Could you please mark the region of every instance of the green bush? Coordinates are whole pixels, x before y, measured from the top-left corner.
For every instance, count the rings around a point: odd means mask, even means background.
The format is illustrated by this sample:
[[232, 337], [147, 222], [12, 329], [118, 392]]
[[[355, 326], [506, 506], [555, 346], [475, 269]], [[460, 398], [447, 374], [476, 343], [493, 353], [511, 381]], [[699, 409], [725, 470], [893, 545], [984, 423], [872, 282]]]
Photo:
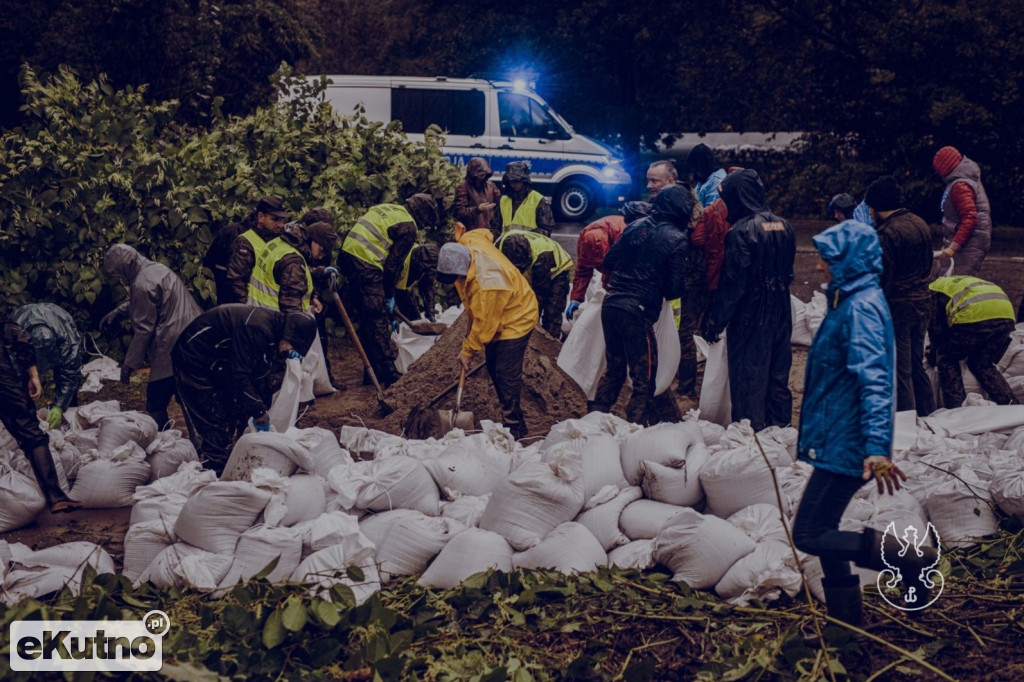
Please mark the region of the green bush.
[[398, 123], [377, 124], [360, 115], [341, 117], [316, 99], [323, 86], [291, 77], [286, 66], [277, 74], [281, 91], [295, 94], [243, 118], [216, 116], [209, 129], [195, 129], [176, 121], [177, 101], [147, 102], [145, 87], [115, 90], [104, 77], [85, 84], [67, 67], [45, 80], [26, 66], [21, 75], [27, 123], [0, 136], [0, 282], [6, 307], [48, 299], [69, 309], [83, 322], [94, 322], [125, 294], [101, 270], [102, 259], [110, 244], [127, 243], [179, 273], [201, 301], [209, 305], [215, 293], [211, 274], [200, 262], [216, 228], [245, 216], [263, 194], [281, 195], [296, 215], [318, 205], [333, 211], [337, 228], [345, 230], [373, 204], [400, 201], [416, 192], [428, 192], [440, 201], [452, 195], [461, 173], [441, 155], [441, 130], [427, 130], [424, 143], [409, 142]]

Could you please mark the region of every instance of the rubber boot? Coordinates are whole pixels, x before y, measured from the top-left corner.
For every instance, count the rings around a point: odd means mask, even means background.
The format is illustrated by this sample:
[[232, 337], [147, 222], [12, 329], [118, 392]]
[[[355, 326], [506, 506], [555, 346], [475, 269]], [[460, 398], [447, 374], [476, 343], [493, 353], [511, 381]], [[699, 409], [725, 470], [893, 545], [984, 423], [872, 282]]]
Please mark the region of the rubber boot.
[[47, 445], [41, 445], [32, 449], [29, 461], [41, 490], [51, 513], [69, 512], [79, 508], [83, 505], [73, 500], [67, 496], [61, 488], [51, 453]]
[[157, 412], [147, 412], [146, 414], [152, 418], [156, 422], [159, 431], [164, 431], [170, 428], [168, 411], [164, 410]]
[[[859, 628], [864, 624], [860, 581], [858, 576], [853, 575], [835, 579], [823, 578], [822, 585], [825, 597], [826, 612], [831, 617]], [[849, 637], [848, 632], [830, 623], [822, 626], [822, 636], [827, 646], [835, 637]], [[803, 644], [807, 647], [813, 649], [821, 648], [822, 641], [816, 636], [803, 637]], [[854, 639], [859, 641], [860, 637], [855, 635]]]

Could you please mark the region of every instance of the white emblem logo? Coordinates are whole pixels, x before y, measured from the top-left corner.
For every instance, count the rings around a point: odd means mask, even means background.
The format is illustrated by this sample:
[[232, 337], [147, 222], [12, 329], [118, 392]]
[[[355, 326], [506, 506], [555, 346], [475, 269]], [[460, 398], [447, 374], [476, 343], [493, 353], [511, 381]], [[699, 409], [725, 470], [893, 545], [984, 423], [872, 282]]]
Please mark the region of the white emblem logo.
[[[890, 521], [881, 542], [881, 559], [888, 568], [880, 572], [875, 583], [882, 598], [892, 607], [906, 611], [916, 611], [928, 607], [938, 599], [944, 587], [944, 578], [937, 568], [941, 557], [941, 548], [939, 534], [931, 522], [927, 524], [924, 537], [920, 537], [918, 529], [912, 525], [905, 526], [902, 539], [898, 534], [895, 523]], [[894, 544], [900, 548], [895, 556], [886, 556], [886, 541], [890, 535], [893, 539], [889, 548]], [[935, 546], [934, 558], [930, 559], [931, 550], [926, 543], [927, 538], [932, 538]], [[922, 546], [927, 548], [928, 552], [922, 550]]]

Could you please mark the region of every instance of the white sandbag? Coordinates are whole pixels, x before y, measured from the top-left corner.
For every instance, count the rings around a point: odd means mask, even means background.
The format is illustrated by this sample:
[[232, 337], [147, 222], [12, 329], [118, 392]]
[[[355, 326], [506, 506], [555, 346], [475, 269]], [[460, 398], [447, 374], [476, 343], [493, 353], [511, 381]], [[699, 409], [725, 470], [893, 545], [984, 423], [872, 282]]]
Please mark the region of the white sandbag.
[[719, 424], [703, 419], [698, 419], [699, 409], [686, 416], [687, 421], [696, 421], [700, 428], [704, 438], [705, 445], [709, 447], [716, 446], [725, 432], [725, 427]]
[[802, 578], [797, 558], [788, 544], [770, 540], [756, 544], [754, 551], [736, 561], [715, 586], [715, 590], [718, 595], [736, 605], [747, 606], [752, 600], [771, 601], [779, 598], [783, 592], [792, 597], [802, 589]]
[[502, 534], [513, 548], [521, 551], [536, 545], [557, 526], [576, 517], [582, 508], [585, 494], [582, 478], [582, 457], [578, 452], [566, 451], [553, 461], [526, 464], [511, 472], [505, 481], [495, 489], [481, 518], [479, 528]]
[[581, 523], [567, 522], [556, 527], [539, 543], [530, 549], [512, 555], [512, 564], [514, 569], [551, 569], [567, 575], [593, 571], [600, 567], [607, 566], [607, 554], [593, 534]]
[[340, 545], [350, 555], [363, 554], [368, 547], [372, 555], [373, 545], [360, 531], [357, 517], [343, 512], [337, 511], [323, 514], [316, 519], [298, 524], [294, 527], [302, 536], [304, 557], [328, 547]]
[[380, 442], [393, 436], [385, 432], [360, 426], [345, 425], [340, 429], [339, 436], [340, 444], [355, 457], [359, 456], [364, 458], [375, 453], [377, 447]]
[[86, 566], [91, 566], [97, 574], [114, 573], [114, 563], [106, 551], [95, 543], [80, 541], [66, 543], [31, 552], [17, 551], [9, 570], [4, 577], [0, 598], [9, 607], [26, 598], [37, 598], [57, 592], [66, 587], [75, 595], [80, 593], [82, 576]]
[[28, 525], [45, 506], [45, 499], [41, 490], [34, 479], [16, 470], [8, 458], [0, 457], [0, 534]]
[[181, 431], [174, 429], [168, 429], [158, 433], [146, 450], [147, 458], [152, 470], [151, 476], [154, 480], [174, 474], [182, 463], [199, 461], [197, 452], [190, 440], [184, 438]]
[[596, 425], [603, 431], [613, 436], [621, 444], [633, 434], [644, 429], [639, 425], [631, 423], [624, 419], [611, 414], [599, 412], [592, 412], [582, 417], [580, 421]]
[[124, 537], [124, 551], [122, 575], [134, 582], [150, 565], [156, 557], [168, 547], [174, 544], [178, 540], [173, 532], [173, 524], [169, 525], [160, 519], [130, 525]]
[[81, 450], [67, 436], [64, 432], [58, 429], [49, 431], [50, 451], [58, 468], [58, 478], [62, 489], [66, 494], [70, 489], [69, 484], [74, 481], [77, 476], [77, 472], [81, 464]]
[[1004, 513], [1024, 522], [1024, 460], [1015, 457], [1007, 460], [995, 467], [990, 487], [990, 493], [993, 500]]
[[297, 474], [288, 478], [288, 485], [285, 497], [285, 503], [286, 513], [279, 525], [284, 526], [293, 526], [301, 522], [315, 519], [325, 512], [326, 506], [326, 497], [324, 489], [324, 482], [319, 477], [306, 474]]
[[300, 364], [304, 378], [309, 377], [310, 391], [311, 395], [306, 395], [304, 389], [300, 396], [301, 401], [305, 402], [315, 397], [325, 396], [335, 393], [336, 389], [331, 383], [323, 353], [323, 345], [318, 331], [310, 348]]
[[136, 411], [127, 411], [116, 414], [111, 414], [101, 417], [97, 425], [99, 430], [97, 448], [102, 453], [107, 453], [129, 442], [135, 442], [145, 450], [151, 443], [158, 433], [158, 427], [155, 421], [147, 414]]
[[822, 291], [815, 291], [804, 309], [805, 323], [812, 336], [816, 333], [827, 312], [828, 304], [825, 295]]
[[136, 443], [129, 441], [115, 450], [110, 454], [117, 455], [123, 452], [131, 453], [126, 457], [117, 459], [102, 459], [85, 462], [80, 467], [77, 478], [69, 496], [87, 508], [110, 508], [130, 506], [133, 502], [133, 496], [137, 488], [144, 485], [150, 480], [151, 467], [144, 459], [145, 453]]
[[747, 421], [731, 425], [723, 436], [723, 443], [730, 447], [713, 455], [700, 470], [700, 478], [707, 500], [708, 512], [725, 519], [750, 504], [764, 503], [779, 504], [771, 473], [761, 454], [763, 449], [777, 476], [782, 476], [781, 471], [792, 467], [793, 462], [786, 444], [773, 438], [758, 436], [761, 448], [757, 443]]
[[293, 358], [285, 361], [285, 371], [280, 389], [274, 394], [268, 413], [272, 429], [280, 433], [286, 432], [289, 428], [293, 427], [297, 418], [302, 382], [302, 369], [300, 360]]
[[991, 507], [991, 497], [986, 487], [969, 470], [961, 469], [958, 475], [960, 479], [951, 478], [930, 490], [925, 506], [929, 519], [938, 531], [942, 544], [957, 547], [966, 547], [975, 544], [978, 539], [995, 533], [998, 529], [998, 519]]
[[397, 332], [392, 332], [391, 337], [397, 346], [398, 354], [395, 360], [395, 365], [399, 373], [404, 374], [408, 371], [409, 367], [432, 347], [438, 337], [436, 336], [415, 333], [407, 324], [400, 324]]
[[66, 441], [72, 444], [78, 449], [80, 454], [97, 448], [99, 431], [95, 428], [91, 428], [65, 433], [65, 437]]
[[762, 503], [747, 506], [728, 517], [727, 521], [742, 531], [755, 542], [760, 543], [773, 541], [788, 544], [789, 540], [778, 507], [774, 505]]
[[85, 430], [98, 426], [99, 422], [104, 416], [113, 415], [120, 413], [120, 403], [116, 400], [108, 401], [95, 401], [66, 410], [65, 417], [75, 430]]
[[489, 494], [508, 476], [512, 463], [509, 454], [494, 446], [486, 434], [480, 433], [451, 441], [436, 458], [422, 460], [425, 467], [438, 487], [449, 500], [462, 495], [477, 496]]
[[[548, 462], [553, 461], [566, 451], [575, 451], [581, 455], [584, 492], [584, 507], [593, 506], [589, 504], [604, 489], [610, 488], [613, 496], [628, 485], [622, 469], [619, 442], [611, 435], [599, 433], [591, 436], [563, 441], [553, 445], [542, 451], [541, 461]], [[596, 504], [605, 500], [595, 500]]]
[[203, 592], [213, 592], [232, 565], [232, 556], [209, 552], [182, 542], [178, 542], [168, 547], [160, 553], [133, 584], [138, 585], [148, 582], [159, 588], [190, 587]]
[[719, 342], [709, 345], [703, 338], [695, 337], [698, 349], [707, 358], [699, 398], [699, 408], [702, 418], [724, 426], [731, 423], [731, 401], [728, 368], [726, 333], [722, 332]]
[[575, 381], [589, 400], [594, 400], [597, 386], [606, 367], [604, 334], [601, 319], [601, 305], [597, 303], [582, 307], [573, 323], [572, 330], [564, 341], [557, 359], [557, 365], [571, 378]]
[[326, 478], [331, 469], [341, 464], [349, 464], [353, 461], [350, 455], [340, 444], [332, 431], [318, 427], [295, 429], [295, 440], [301, 445], [308, 449], [310, 453], [310, 460], [313, 470], [309, 472]]
[[467, 527], [477, 527], [490, 498], [490, 494], [481, 496], [462, 496], [450, 501], [442, 501], [440, 507], [440, 516], [458, 521]]
[[640, 499], [628, 505], [623, 509], [619, 519], [619, 524], [622, 531], [630, 540], [653, 539], [663, 527], [689, 508], [672, 505], [652, 500]]
[[691, 587], [697, 589], [706, 589], [715, 585], [738, 560], [754, 551], [756, 543], [737, 528], [723, 519], [704, 515], [691, 509], [685, 510], [659, 531], [652, 548], [653, 557], [674, 572], [673, 580], [685, 582]]
[[360, 523], [360, 530], [376, 547], [375, 556], [383, 582], [394, 576], [416, 575], [423, 572], [431, 561], [437, 556], [452, 537], [467, 528], [459, 522], [445, 518], [428, 516], [413, 510], [402, 509], [366, 516]]
[[539, 450], [543, 453], [551, 447], [562, 442], [585, 439], [606, 433], [599, 424], [581, 419], [568, 419], [554, 425], [541, 443]]
[[81, 373], [85, 377], [77, 392], [81, 393], [96, 392], [103, 388], [103, 381], [120, 381], [120, 370], [119, 365], [113, 358], [101, 355], [81, 366]]
[[688, 450], [696, 443], [703, 445], [703, 435], [698, 424], [692, 421], [685, 421], [676, 423], [662, 423], [635, 433], [626, 440], [621, 449], [621, 467], [626, 479], [630, 485], [640, 485], [641, 481], [640, 465], [644, 459], [661, 464], [669, 465], [686, 461]]
[[395, 509], [415, 509], [429, 516], [436, 516], [439, 511], [440, 495], [436, 484], [424, 464], [417, 460], [406, 456], [397, 456], [378, 461], [373, 461], [367, 476], [356, 500], [356, 508], [379, 512]]
[[1024, 405], [997, 405], [995, 406], [985, 406], [963, 407], [936, 412], [929, 416], [920, 418], [934, 433], [947, 437], [953, 437], [959, 434], [979, 434], [987, 432], [1010, 432], [1024, 425]]
[[451, 589], [456, 587], [464, 580], [474, 574], [493, 569], [505, 572], [511, 572], [513, 549], [500, 534], [477, 528], [469, 528], [451, 538], [435, 559], [417, 581], [419, 585], [439, 589]]
[[658, 361], [656, 374], [654, 395], [658, 396], [668, 390], [676, 375], [681, 355], [681, 351], [677, 326], [671, 303], [667, 300], [663, 300], [661, 312], [658, 320], [654, 326], [654, 334], [657, 346]]
[[629, 542], [612, 550], [608, 553], [608, 566], [625, 570], [633, 569], [642, 571], [651, 569], [657, 564], [652, 555], [653, 539], [643, 539]]
[[255, 432], [242, 435], [235, 444], [221, 476], [221, 481], [250, 480], [253, 470], [260, 468], [269, 468], [284, 476], [289, 476], [303, 464], [313, 468], [310, 451], [294, 438], [283, 433], [265, 432]]
[[198, 462], [186, 462], [180, 466], [176, 473], [157, 480], [148, 485], [137, 487], [132, 497], [134, 503], [130, 520], [130, 524], [159, 519], [164, 519], [172, 528], [181, 508], [194, 492], [217, 480], [216, 472], [203, 468]]
[[645, 497], [658, 501], [681, 506], [697, 506], [702, 502], [704, 497], [699, 478], [699, 470], [707, 459], [707, 448], [701, 441], [690, 448], [684, 461], [676, 461], [666, 465], [647, 460], [641, 460], [641, 485]]
[[239, 536], [254, 525], [257, 518], [271, 498], [271, 493], [245, 481], [218, 481], [201, 488], [186, 502], [175, 523], [174, 532], [180, 540], [203, 550], [220, 554], [230, 554], [234, 552]]
[[807, 327], [806, 320], [806, 304], [794, 295], [791, 294], [792, 329], [791, 338], [791, 345], [810, 346], [813, 340], [813, 332]]
[[276, 567], [265, 577], [269, 581], [274, 583], [289, 579], [302, 560], [303, 537], [299, 530], [286, 527], [268, 527], [264, 525], [257, 525], [242, 533], [239, 538], [230, 568], [219, 582], [220, 588], [230, 588], [236, 585], [240, 580], [244, 582], [263, 571], [271, 562], [277, 559]]
[[609, 551], [615, 547], [628, 543], [630, 539], [620, 531], [620, 518], [624, 509], [629, 505], [638, 500], [644, 495], [639, 487], [628, 487], [622, 491], [612, 500], [596, 506], [576, 516], [576, 522], [586, 527], [597, 540], [605, 551]]
[[[373, 559], [373, 545], [366, 540], [365, 549], [354, 554], [341, 545], [334, 545], [318, 551], [304, 559], [291, 576], [292, 581], [311, 584], [313, 594], [323, 599], [329, 599], [330, 588], [337, 584], [346, 585], [352, 589], [357, 604], [361, 604], [381, 588], [381, 582], [377, 567]], [[359, 568], [363, 574], [363, 581], [356, 582], [347, 576], [347, 569], [353, 566]]]

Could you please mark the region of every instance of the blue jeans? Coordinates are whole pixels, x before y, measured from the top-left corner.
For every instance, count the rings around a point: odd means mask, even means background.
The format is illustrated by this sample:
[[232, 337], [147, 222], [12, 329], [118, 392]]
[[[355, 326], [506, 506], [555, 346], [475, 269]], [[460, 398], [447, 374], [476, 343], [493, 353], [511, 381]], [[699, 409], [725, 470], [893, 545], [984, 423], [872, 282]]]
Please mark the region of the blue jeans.
[[839, 531], [840, 520], [851, 499], [865, 482], [859, 477], [840, 474], [816, 468], [805, 489], [793, 526], [793, 537], [795, 545], [802, 551], [820, 557], [825, 580], [831, 582], [849, 577], [851, 573], [850, 563], [863, 557], [861, 532]]

